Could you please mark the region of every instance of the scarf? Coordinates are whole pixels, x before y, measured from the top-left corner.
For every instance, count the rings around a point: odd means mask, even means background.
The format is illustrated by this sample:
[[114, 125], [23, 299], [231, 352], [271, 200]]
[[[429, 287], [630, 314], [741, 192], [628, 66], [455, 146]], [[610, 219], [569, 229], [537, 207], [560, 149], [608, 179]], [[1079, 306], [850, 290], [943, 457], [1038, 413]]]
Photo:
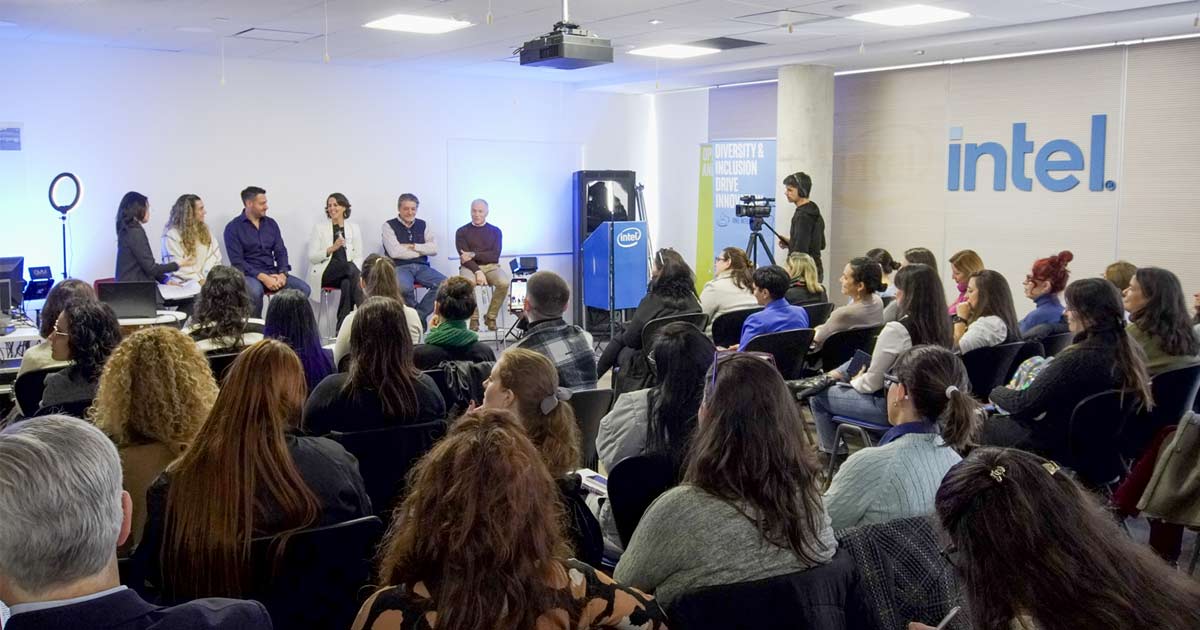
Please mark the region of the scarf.
[[436, 327], [430, 329], [426, 335], [425, 343], [437, 346], [450, 347], [466, 347], [478, 342], [478, 334], [468, 329], [466, 320], [445, 320]]

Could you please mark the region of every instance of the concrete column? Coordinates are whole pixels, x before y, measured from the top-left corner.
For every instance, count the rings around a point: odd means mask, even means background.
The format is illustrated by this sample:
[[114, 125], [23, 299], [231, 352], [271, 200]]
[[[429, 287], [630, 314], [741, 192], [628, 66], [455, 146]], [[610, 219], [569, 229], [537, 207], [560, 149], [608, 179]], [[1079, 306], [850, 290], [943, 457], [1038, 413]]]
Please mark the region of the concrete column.
[[[835, 210], [832, 205], [832, 167], [834, 112], [834, 76], [832, 67], [812, 65], [792, 65], [779, 68], [777, 95], [777, 148], [776, 181], [777, 217], [776, 228], [782, 235], [787, 236], [793, 209], [786, 201], [782, 179], [793, 172], [802, 171], [811, 176], [813, 184], [810, 199], [818, 205], [826, 224], [826, 244], [832, 245], [831, 231]], [[838, 276], [843, 265], [831, 260], [831, 252], [828, 246], [822, 253], [826, 284]], [[782, 264], [786, 259], [787, 251], [779, 248], [776, 242], [778, 261]]]

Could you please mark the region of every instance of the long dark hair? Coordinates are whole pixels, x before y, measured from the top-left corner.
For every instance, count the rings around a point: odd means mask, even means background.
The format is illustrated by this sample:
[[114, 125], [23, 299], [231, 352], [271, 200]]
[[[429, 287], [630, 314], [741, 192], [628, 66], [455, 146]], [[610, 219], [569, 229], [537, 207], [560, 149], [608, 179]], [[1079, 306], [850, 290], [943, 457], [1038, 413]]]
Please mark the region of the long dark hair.
[[680, 472], [696, 427], [699, 408], [702, 401], [706, 374], [711, 364], [715, 349], [712, 341], [693, 325], [683, 322], [676, 322], [666, 326], [660, 331], [650, 352], [656, 383], [650, 394], [652, 402], [648, 418], [646, 444], [646, 451], [666, 454], [676, 470]]
[[309, 391], [313, 390], [322, 379], [335, 371], [332, 362], [322, 346], [317, 323], [308, 299], [300, 291], [293, 289], [286, 289], [274, 295], [269, 305], [265, 321], [264, 336], [282, 341], [288, 344], [299, 357], [304, 370]]
[[722, 255], [729, 263], [729, 271], [734, 284], [738, 289], [750, 291], [754, 288], [752, 274], [754, 267], [745, 251], [736, 247], [727, 247], [722, 250]]
[[[1114, 348], [1116, 355], [1112, 369], [1120, 375], [1123, 389], [1138, 394], [1146, 408], [1152, 407], [1153, 403], [1150, 387], [1150, 379], [1146, 368], [1144, 354], [1140, 346], [1132, 341], [1125, 329], [1125, 313], [1120, 295], [1114, 285], [1102, 278], [1086, 278], [1072, 282], [1066, 288], [1065, 296], [1069, 307], [1081, 319], [1085, 329], [1074, 337], [1075, 345], [1094, 338], [1097, 344]], [[1068, 352], [1075, 348], [1069, 347]]]
[[987, 269], [971, 274], [970, 278], [975, 280], [978, 296], [977, 306], [971, 309], [968, 323], [972, 323], [979, 318], [987, 316], [995, 316], [1001, 319], [1006, 328], [1006, 343], [1020, 340], [1020, 331], [1012, 295], [1008, 282], [1000, 272]]
[[926, 344], [915, 346], [900, 355], [893, 368], [893, 373], [904, 387], [916, 410], [925, 418], [938, 423], [941, 434], [947, 445], [961, 452], [970, 447], [981, 425], [981, 405], [972, 397], [969, 377], [960, 357], [944, 347]]
[[929, 249], [922, 247], [915, 247], [909, 249], [904, 252], [904, 258], [907, 264], [925, 264], [937, 271], [937, 261], [935, 256]]
[[191, 336], [215, 340], [218, 344], [226, 346], [242, 346], [242, 337], [246, 329], [246, 319], [250, 311], [250, 301], [242, 272], [232, 267], [218, 264], [211, 269], [201, 290], [193, 318], [193, 324], [196, 329]]
[[699, 427], [691, 447], [683, 481], [727, 502], [753, 522], [764, 540], [791, 551], [807, 565], [818, 562], [824, 546], [820, 539], [825, 510], [817, 486], [818, 466], [813, 448], [804, 432], [797, 408], [780, 374], [774, 366], [752, 355], [738, 354], [723, 359], [711, 367]]
[[114, 312], [110, 306], [93, 299], [85, 298], [77, 298], [67, 303], [63, 311], [67, 315], [68, 325], [68, 345], [71, 355], [72, 369], [88, 381], [93, 382], [98, 380], [105, 362], [122, 339], [119, 322]]
[[131, 190], [123, 196], [119, 204], [115, 222], [118, 235], [133, 227], [137, 227], [145, 216], [148, 209], [148, 199], [145, 195]]
[[366, 390], [374, 391], [380, 400], [385, 414], [394, 418], [410, 418], [415, 416], [418, 410], [416, 383], [418, 372], [413, 363], [413, 345], [402, 304], [393, 299], [384, 297], [371, 297], [360, 306], [351, 324], [350, 348], [351, 368], [343, 388], [358, 400]]
[[957, 552], [955, 562], [961, 576], [975, 630], [1009, 630], [1014, 619], [1028, 615], [1039, 630], [1075, 630], [1085, 628], [1200, 628], [1200, 585], [1170, 567], [1119, 529], [1109, 513], [1088, 493], [1055, 465], [1033, 454], [1014, 449], [980, 448], [950, 469], [936, 495], [936, 511]]
[[1178, 277], [1171, 271], [1155, 267], [1138, 268], [1134, 275], [1146, 300], [1146, 305], [1136, 313], [1131, 313], [1131, 319], [1142, 331], [1159, 340], [1165, 353], [1174, 356], [1194, 356], [1200, 353], [1200, 344], [1193, 330], [1186, 299]]
[[656, 273], [650, 285], [650, 293], [660, 296], [670, 305], [678, 307], [683, 307], [697, 302], [694, 273], [679, 253], [672, 249], [659, 249], [655, 257], [654, 265]]
[[909, 264], [899, 270], [894, 278], [897, 288], [903, 292], [900, 302], [901, 317], [907, 318], [908, 324], [906, 328], [910, 331], [912, 345], [932, 344], [948, 348], [953, 346], [953, 333], [950, 321], [946, 314], [948, 310], [941, 281], [935, 269], [923, 264]]

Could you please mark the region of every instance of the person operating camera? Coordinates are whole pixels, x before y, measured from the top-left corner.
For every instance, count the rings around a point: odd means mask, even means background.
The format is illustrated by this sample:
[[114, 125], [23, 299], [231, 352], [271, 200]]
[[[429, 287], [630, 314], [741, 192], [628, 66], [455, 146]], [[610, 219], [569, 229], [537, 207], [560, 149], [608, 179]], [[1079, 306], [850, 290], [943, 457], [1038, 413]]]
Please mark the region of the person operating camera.
[[805, 253], [811, 256], [815, 262], [819, 281], [824, 281], [821, 252], [826, 246], [824, 221], [818, 206], [808, 198], [811, 192], [812, 181], [810, 176], [803, 172], [797, 172], [786, 177], [783, 181], [787, 200], [796, 206], [790, 225], [789, 238], [779, 237], [779, 243], [791, 253]]

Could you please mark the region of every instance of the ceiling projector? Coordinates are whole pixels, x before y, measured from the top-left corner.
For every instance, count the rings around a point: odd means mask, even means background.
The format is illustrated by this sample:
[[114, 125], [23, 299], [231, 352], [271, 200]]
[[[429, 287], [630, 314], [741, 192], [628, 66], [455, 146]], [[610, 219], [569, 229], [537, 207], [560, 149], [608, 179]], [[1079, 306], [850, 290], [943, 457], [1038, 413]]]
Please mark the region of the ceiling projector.
[[524, 43], [519, 51], [521, 66], [536, 66], [570, 70], [614, 62], [611, 40], [599, 38], [569, 21], [568, 0], [563, 0], [563, 20], [554, 25], [553, 31]]

